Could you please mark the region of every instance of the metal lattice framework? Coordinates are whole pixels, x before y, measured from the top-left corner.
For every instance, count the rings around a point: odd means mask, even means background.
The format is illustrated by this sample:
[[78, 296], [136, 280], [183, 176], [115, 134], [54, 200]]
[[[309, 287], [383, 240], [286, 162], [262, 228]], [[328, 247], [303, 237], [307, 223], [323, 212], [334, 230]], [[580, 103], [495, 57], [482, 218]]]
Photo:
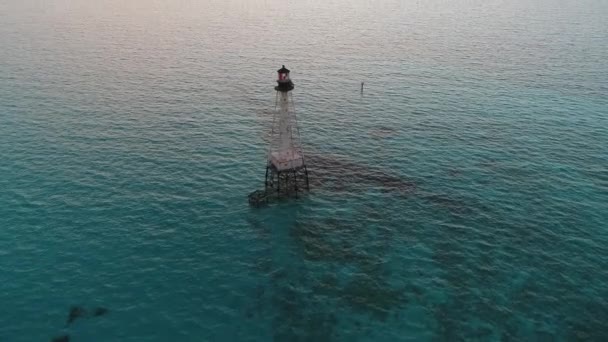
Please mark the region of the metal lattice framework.
[[269, 199], [295, 196], [297, 198], [299, 193], [309, 189], [308, 173], [305, 162], [293, 97], [291, 91], [295, 88], [289, 76], [290, 71], [283, 66], [278, 72], [278, 85], [274, 88], [277, 92], [269, 146], [268, 150], [265, 183], [265, 189], [256, 191], [249, 195], [249, 203], [256, 206], [269, 201]]
[[289, 76], [289, 70], [283, 66], [278, 72], [278, 86], [274, 87], [277, 91], [270, 143], [268, 154], [265, 186], [267, 191], [275, 192], [280, 196], [293, 194], [297, 197], [299, 191], [309, 190], [308, 174], [304, 158], [293, 96], [291, 92], [295, 87]]
[[292, 92], [287, 92], [277, 91], [274, 115], [273, 116], [270, 144], [268, 151], [268, 161], [272, 161], [272, 154], [288, 154], [295, 158], [299, 157], [304, 158], [294, 102]]

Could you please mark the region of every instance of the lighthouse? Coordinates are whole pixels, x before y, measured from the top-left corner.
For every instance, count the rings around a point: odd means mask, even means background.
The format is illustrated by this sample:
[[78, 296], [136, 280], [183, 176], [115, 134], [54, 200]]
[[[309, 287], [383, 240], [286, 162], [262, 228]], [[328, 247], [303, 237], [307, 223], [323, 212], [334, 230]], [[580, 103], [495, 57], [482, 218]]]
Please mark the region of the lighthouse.
[[284, 65], [278, 71], [277, 84], [274, 88], [277, 92], [269, 147], [266, 162], [266, 177], [264, 181], [264, 190], [257, 190], [249, 194], [249, 203], [256, 207], [272, 199], [290, 197], [298, 197], [300, 192], [309, 190], [308, 177], [308, 172], [304, 158], [296, 114], [291, 91], [295, 88], [289, 74], [289, 70]]
[[292, 92], [294, 85], [290, 77], [290, 71], [284, 65], [277, 72], [276, 101], [269, 148], [267, 158], [265, 185], [266, 193], [275, 192], [279, 197], [293, 195], [297, 197], [299, 192], [309, 189], [308, 174], [302, 149]]
[[292, 92], [294, 85], [290, 77], [290, 71], [284, 65], [277, 71], [278, 75], [277, 80], [275, 109], [273, 117], [270, 145], [268, 149], [265, 178], [265, 190], [257, 190], [249, 195], [249, 203], [256, 206], [275, 198], [298, 197], [301, 192], [309, 189], [308, 173], [302, 148], [293, 99]]

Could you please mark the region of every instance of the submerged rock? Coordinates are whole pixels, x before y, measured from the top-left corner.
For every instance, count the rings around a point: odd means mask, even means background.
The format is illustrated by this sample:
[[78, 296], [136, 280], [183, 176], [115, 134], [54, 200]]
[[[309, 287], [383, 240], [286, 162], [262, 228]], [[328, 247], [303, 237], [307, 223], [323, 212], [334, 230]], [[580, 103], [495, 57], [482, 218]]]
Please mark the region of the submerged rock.
[[83, 307], [77, 306], [71, 306], [70, 309], [66, 323], [68, 325], [75, 321], [77, 319], [85, 316], [86, 315], [86, 311]]
[[106, 308], [102, 307], [98, 307], [94, 309], [93, 316], [101, 316], [106, 314], [110, 311]]

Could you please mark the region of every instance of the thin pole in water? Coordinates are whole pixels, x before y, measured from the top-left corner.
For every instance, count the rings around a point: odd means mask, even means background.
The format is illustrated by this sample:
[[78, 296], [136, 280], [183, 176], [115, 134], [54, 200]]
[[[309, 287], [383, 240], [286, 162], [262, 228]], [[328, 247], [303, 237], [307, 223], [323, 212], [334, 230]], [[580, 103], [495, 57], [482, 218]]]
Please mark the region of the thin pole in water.
[[361, 82], [361, 93], [363, 93], [364, 87], [364, 82]]

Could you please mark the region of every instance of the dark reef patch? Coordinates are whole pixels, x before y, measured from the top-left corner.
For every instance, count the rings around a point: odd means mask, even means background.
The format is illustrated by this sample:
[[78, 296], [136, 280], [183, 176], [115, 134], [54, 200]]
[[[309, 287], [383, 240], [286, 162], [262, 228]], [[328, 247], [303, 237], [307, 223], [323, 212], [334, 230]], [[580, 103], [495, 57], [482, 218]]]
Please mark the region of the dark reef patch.
[[68, 316], [66, 323], [66, 325], [69, 325], [79, 318], [85, 317], [87, 313], [86, 309], [80, 306], [71, 306], [69, 311]]
[[346, 191], [351, 191], [362, 186], [374, 186], [381, 187], [389, 191], [395, 191], [404, 193], [408, 193], [415, 190], [415, 184], [414, 182], [385, 172], [379, 168], [371, 167], [345, 160], [341, 157], [313, 154], [307, 156], [307, 161], [310, 165], [311, 187], [325, 187], [333, 191], [341, 192]]
[[110, 311], [106, 308], [102, 307], [96, 307], [93, 312], [93, 316], [98, 317], [96, 316], [101, 316], [106, 314]]
[[[273, 313], [273, 335], [276, 340], [303, 341], [331, 341], [343, 333], [337, 328], [338, 324], [354, 325], [356, 320], [365, 317], [377, 320], [397, 319], [399, 310], [407, 306], [406, 287], [400, 288], [388, 282], [391, 271], [386, 265], [386, 254], [392, 247], [395, 231], [388, 227], [369, 226], [368, 212], [362, 211], [350, 218], [339, 217], [323, 218], [306, 217], [298, 220], [289, 229], [289, 236], [295, 244], [296, 260], [300, 257], [304, 265], [298, 266], [281, 264], [281, 260], [270, 260], [271, 271], [263, 273], [269, 283], [265, 289], [261, 287], [252, 291], [252, 302], [243, 312], [244, 318], [251, 318], [267, 308]], [[326, 271], [321, 273], [309, 273], [303, 266], [312, 262]], [[354, 311], [356, 315], [351, 322], [342, 320], [340, 312]], [[263, 223], [250, 221], [256, 230], [263, 230]], [[344, 273], [339, 272], [345, 268], [350, 270]], [[362, 330], [361, 321], [359, 325], [356, 329]]]
[[337, 223], [332, 221], [326, 222], [312, 223], [307, 224], [301, 223], [296, 223], [294, 227], [290, 230], [291, 234], [302, 249], [303, 255], [305, 259], [313, 261], [340, 262], [344, 263], [353, 261], [361, 257], [359, 253], [352, 243], [352, 231], [356, 229], [355, 225]]
[[377, 319], [386, 320], [390, 313], [394, 310], [407, 304], [407, 299], [404, 294], [404, 291], [400, 289], [394, 289], [385, 282], [384, 278], [371, 277], [364, 275], [357, 275], [340, 291], [343, 302], [353, 309], [370, 314]]
[[[335, 194], [348, 194], [357, 196], [361, 191], [371, 188], [375, 188], [384, 193], [394, 194], [397, 200], [407, 198], [420, 198], [429, 203], [445, 209], [454, 216], [463, 216], [472, 215], [475, 210], [486, 211], [490, 210], [485, 204], [468, 197], [459, 196], [453, 193], [446, 194], [438, 193], [429, 193], [419, 189], [416, 182], [384, 168], [357, 163], [338, 156], [318, 154], [313, 153], [307, 156], [307, 161], [310, 166], [309, 170], [311, 187], [325, 189]], [[460, 170], [452, 169], [448, 171], [453, 178], [461, 175]], [[378, 213], [370, 213], [369, 217], [379, 219], [383, 217]]]
[[64, 335], [57, 336], [53, 338], [52, 338], [51, 342], [69, 342], [70, 340], [70, 336], [68, 334], [64, 334]]
[[303, 257], [308, 260], [333, 265], [338, 268], [347, 266], [353, 268], [353, 274], [350, 279], [346, 278], [342, 281], [335, 275], [328, 272], [315, 281], [311, 288], [315, 295], [330, 298], [338, 304], [342, 306], [377, 319], [386, 320], [392, 312], [401, 308], [407, 304], [407, 300], [404, 289], [397, 289], [390, 285], [387, 280], [391, 272], [382, 264], [386, 254], [390, 249], [393, 233], [392, 229], [385, 227], [370, 229], [365, 220], [355, 221], [332, 218], [313, 222], [299, 222], [292, 228], [291, 233], [295, 240], [302, 249]]

